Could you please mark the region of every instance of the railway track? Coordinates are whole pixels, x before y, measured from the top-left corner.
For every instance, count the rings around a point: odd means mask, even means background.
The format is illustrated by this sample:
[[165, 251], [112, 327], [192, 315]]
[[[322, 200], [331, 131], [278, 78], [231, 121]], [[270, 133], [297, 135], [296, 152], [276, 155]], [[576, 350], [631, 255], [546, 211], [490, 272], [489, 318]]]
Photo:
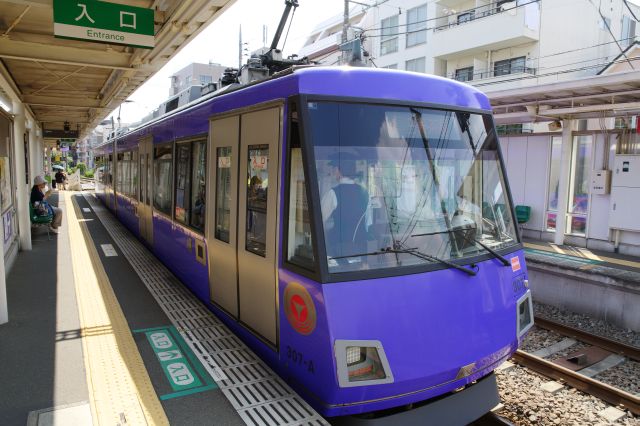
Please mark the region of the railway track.
[[610, 339], [600, 336], [591, 334], [579, 329], [575, 328], [543, 318], [535, 317], [535, 326], [549, 330], [568, 337], [572, 337], [585, 343], [605, 349], [613, 353], [619, 354], [636, 361], [640, 361], [640, 348], [622, 343], [618, 341]]
[[511, 422], [495, 413], [490, 412], [485, 415], [479, 419], [469, 425], [470, 426], [515, 426]]
[[[519, 364], [550, 378], [560, 381], [566, 384], [616, 406], [622, 406], [636, 415], [640, 415], [640, 397], [612, 386], [542, 358], [523, 351], [519, 350], [513, 355], [513, 360]], [[540, 327], [606, 350], [613, 353], [621, 355], [636, 361], [640, 360], [640, 349], [620, 342], [595, 335], [561, 324], [541, 318], [536, 318], [536, 325]]]

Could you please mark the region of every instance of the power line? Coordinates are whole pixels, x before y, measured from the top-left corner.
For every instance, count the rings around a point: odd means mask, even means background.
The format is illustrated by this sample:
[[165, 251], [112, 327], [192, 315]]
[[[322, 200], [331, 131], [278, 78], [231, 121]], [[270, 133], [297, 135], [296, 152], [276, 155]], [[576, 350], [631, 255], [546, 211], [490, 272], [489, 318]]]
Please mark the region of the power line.
[[627, 0], [622, 0], [624, 4], [631, 14], [635, 20], [636, 21], [638, 22], [639, 21], [632, 9], [628, 3]]
[[[482, 83], [474, 84], [475, 87], [485, 86], [507, 82], [512, 81], [526, 80], [534, 78], [538, 78], [571, 73], [575, 72], [586, 71], [599, 68], [603, 64], [597, 64], [593, 65], [570, 69], [553, 72], [542, 74], [523, 76], [519, 78], [515, 78], [493, 81]], [[611, 64], [623, 63], [631, 61], [640, 61], [640, 57], [636, 57], [629, 59], [623, 59], [609, 62]]]
[[[588, 0], [590, 4], [597, 8], [598, 13], [600, 16], [605, 25], [613, 40], [617, 40], [615, 36], [611, 30], [609, 23], [607, 21], [601, 11], [601, 10], [600, 6], [596, 6], [593, 0]], [[616, 41], [616, 45], [617, 45], [621, 53], [627, 60], [628, 61], [629, 59], [619, 43]], [[635, 70], [635, 66], [634, 68], [633, 65], [629, 60], [629, 66], [630, 64], [631, 68]]]
[[[449, 25], [441, 25], [439, 26], [426, 27], [415, 30], [407, 31], [403, 31], [391, 34], [383, 34], [367, 35], [367, 37], [371, 37], [375, 38], [380, 37], [391, 37], [399, 35], [410, 34], [423, 31], [436, 30], [447, 26]], [[404, 24], [386, 27], [374, 28], [365, 29], [364, 32], [375, 31], [383, 31], [390, 28], [397, 28], [405, 26], [414, 25], [435, 20], [441, 19], [444, 17], [438, 17], [436, 18], [432, 18], [425, 20]], [[541, 2], [539, 0], [532, 0], [526, 3], [517, 5], [508, 10], [513, 10], [519, 8], [532, 4]], [[495, 14], [490, 14], [484, 16], [478, 17], [472, 20], [475, 21], [487, 18]]]
[[[381, 27], [370, 27], [365, 29], [365, 31], [380, 31], [392, 28], [397, 28], [429, 22], [439, 20], [447, 17], [451, 15], [447, 15], [445, 16], [435, 17], [408, 23], [389, 26]], [[530, 4], [539, 3], [541, 0], [531, 0], [526, 3], [518, 4], [507, 10], [514, 10], [526, 6]], [[477, 10], [479, 8], [475, 8], [462, 11], [456, 13], [456, 15], [459, 15]], [[417, 31], [422, 31], [426, 29], [430, 30], [439, 28], [443, 25], [433, 27], [421, 29]], [[482, 19], [493, 15], [495, 14], [489, 14], [476, 18], [474, 20]], [[438, 0], [434, 0], [422, 6], [425, 6], [431, 3], [434, 3]], [[406, 34], [406, 32], [402, 32], [404, 33], [399, 34]]]

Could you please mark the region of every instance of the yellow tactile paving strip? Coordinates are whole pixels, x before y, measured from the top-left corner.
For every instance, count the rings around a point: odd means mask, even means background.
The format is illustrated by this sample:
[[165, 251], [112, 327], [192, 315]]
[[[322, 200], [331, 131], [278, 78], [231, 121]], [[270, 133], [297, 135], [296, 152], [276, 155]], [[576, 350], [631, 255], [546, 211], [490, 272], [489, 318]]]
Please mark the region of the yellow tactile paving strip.
[[545, 245], [528, 243], [524, 243], [525, 248], [535, 249], [555, 253], [557, 253], [580, 258], [585, 258], [590, 260], [594, 260], [626, 266], [640, 269], [640, 262], [637, 262], [598, 255], [585, 248], [575, 248], [561, 247], [554, 244]]
[[[64, 198], [65, 212], [68, 216], [69, 234], [76, 292], [82, 335], [83, 353], [93, 420], [95, 425], [169, 425], [168, 420], [147, 373], [123, 313], [118, 303], [94, 244], [85, 223], [78, 220], [79, 208], [72, 200], [72, 194], [68, 192], [61, 192]], [[90, 332], [97, 329], [105, 330], [101, 333]]]

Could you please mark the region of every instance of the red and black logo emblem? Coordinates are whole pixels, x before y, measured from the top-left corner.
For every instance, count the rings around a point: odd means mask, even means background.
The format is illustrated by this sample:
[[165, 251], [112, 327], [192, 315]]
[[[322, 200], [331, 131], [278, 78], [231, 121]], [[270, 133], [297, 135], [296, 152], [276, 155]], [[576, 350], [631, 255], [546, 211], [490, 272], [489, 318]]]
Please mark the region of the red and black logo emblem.
[[304, 335], [308, 335], [312, 333], [316, 326], [317, 317], [314, 303], [308, 291], [300, 284], [296, 282], [292, 282], [287, 285], [284, 294], [284, 306], [287, 319], [291, 326], [299, 333]]

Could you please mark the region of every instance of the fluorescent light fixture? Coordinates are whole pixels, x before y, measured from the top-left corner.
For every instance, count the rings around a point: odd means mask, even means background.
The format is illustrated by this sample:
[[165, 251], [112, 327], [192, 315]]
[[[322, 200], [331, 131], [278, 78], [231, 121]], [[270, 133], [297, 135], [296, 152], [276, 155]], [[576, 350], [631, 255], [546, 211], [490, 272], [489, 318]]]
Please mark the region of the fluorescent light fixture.
[[6, 112], [10, 112], [11, 111], [10, 107], [0, 100], [0, 108], [4, 109]]

